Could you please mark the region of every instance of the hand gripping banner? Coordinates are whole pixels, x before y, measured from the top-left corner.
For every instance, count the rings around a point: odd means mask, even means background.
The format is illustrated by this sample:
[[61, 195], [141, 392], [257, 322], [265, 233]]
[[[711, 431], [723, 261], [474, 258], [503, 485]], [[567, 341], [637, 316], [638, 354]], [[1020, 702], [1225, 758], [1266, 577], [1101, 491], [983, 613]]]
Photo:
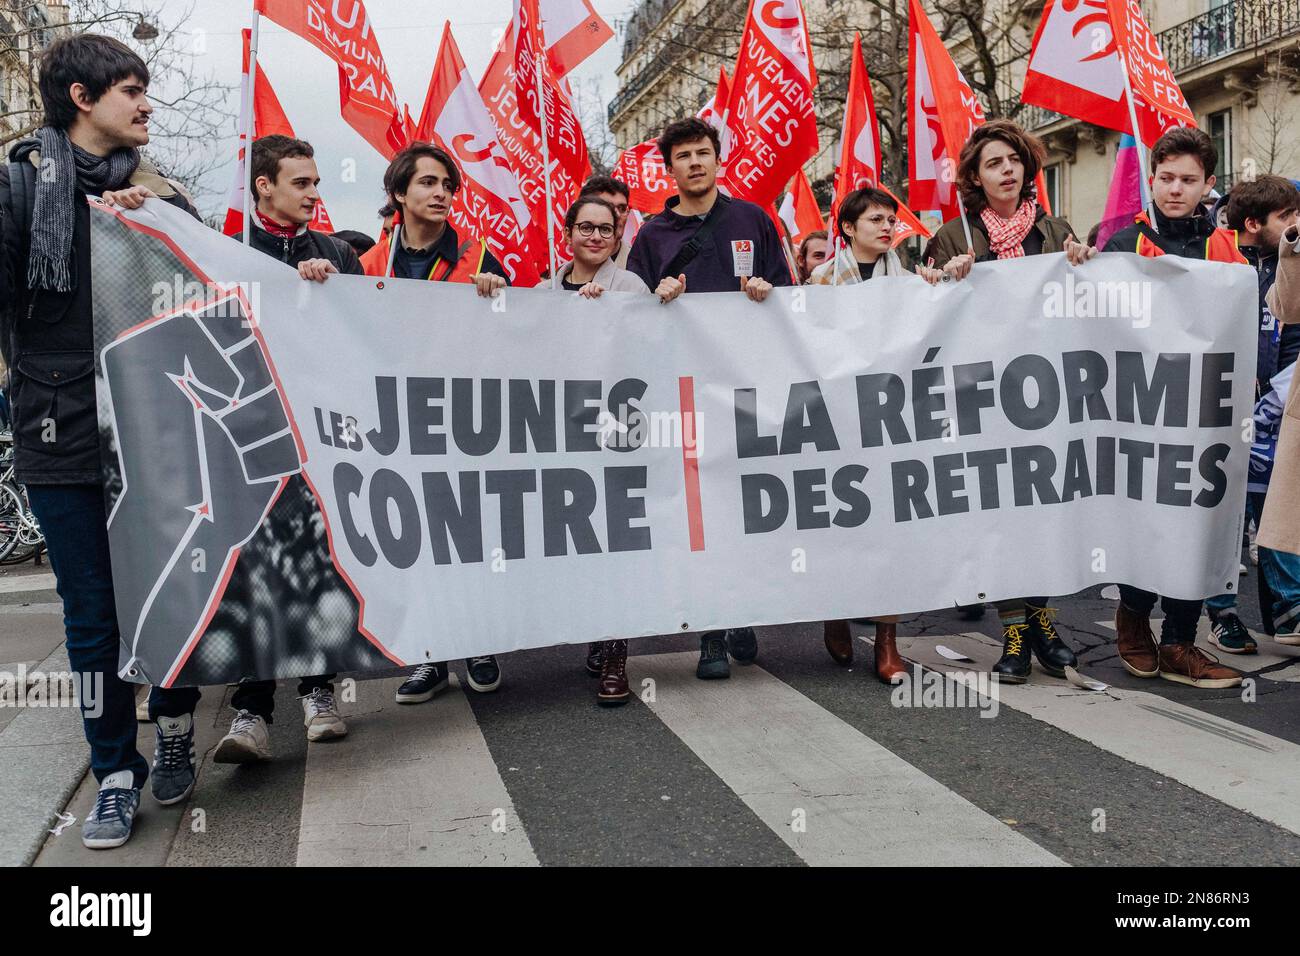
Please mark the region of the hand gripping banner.
[[153, 200], [131, 213], [92, 203], [94, 290], [102, 448], [124, 676], [158, 684], [198, 684], [356, 670], [616, 637], [913, 612], [1031, 594], [1063, 595], [1101, 584], [1126, 583], [1186, 599], [1236, 588], [1253, 395], [1255, 276], [1247, 266], [1107, 253], [1074, 270], [1058, 254], [978, 265], [968, 280], [931, 287], [916, 277], [885, 277], [852, 286], [778, 289], [761, 305], [738, 293], [688, 294], [665, 307], [654, 296], [611, 292], [592, 302], [558, 290], [508, 289], [500, 299], [479, 299], [471, 286], [336, 275], [321, 285]]

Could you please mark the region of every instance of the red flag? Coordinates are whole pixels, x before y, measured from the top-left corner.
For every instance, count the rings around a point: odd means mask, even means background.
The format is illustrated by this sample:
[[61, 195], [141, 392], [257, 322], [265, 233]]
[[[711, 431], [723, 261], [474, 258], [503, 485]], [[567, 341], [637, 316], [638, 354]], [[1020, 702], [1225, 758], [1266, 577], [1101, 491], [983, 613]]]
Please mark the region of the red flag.
[[933, 27], [918, 0], [910, 0], [910, 16], [908, 107], [909, 149], [909, 200], [914, 208], [939, 210], [945, 221], [958, 215], [956, 184], [957, 157], [974, 128], [984, 122], [983, 110], [972, 90]]
[[653, 214], [662, 211], [666, 200], [678, 193], [675, 181], [668, 175], [656, 140], [648, 140], [621, 152], [613, 174], [629, 187], [629, 207], [643, 213]]
[[337, 62], [339, 70], [341, 112], [345, 120], [386, 158], [391, 159], [406, 143], [406, 132], [388, 71], [362, 0], [255, 0], [255, 9], [262, 15], [305, 39]]
[[[508, 30], [494, 53], [479, 84], [479, 91], [497, 130], [497, 136], [507, 155], [529, 207], [542, 256], [538, 265], [544, 265], [546, 257], [546, 222], [545, 189], [539, 133], [522, 119], [515, 87], [513, 30]], [[545, 102], [548, 113], [548, 142], [557, 249], [563, 249], [562, 218], [591, 171], [587, 148], [563, 80], [558, 80], [548, 72]]]
[[[259, 64], [256, 70], [256, 83], [254, 89], [254, 112], [253, 135], [255, 140], [270, 135], [282, 135], [294, 138], [295, 133], [270, 83]], [[243, 230], [243, 195], [248, 183], [245, 158], [246, 148], [244, 132], [247, 128], [246, 119], [242, 114], [239, 122], [240, 142], [235, 179], [222, 232], [233, 237]], [[335, 231], [323, 201], [319, 199], [313, 209], [313, 217], [308, 224], [309, 229], [330, 233]], [[242, 32], [243, 60], [241, 79], [241, 107], [245, 103], [249, 68], [251, 31], [245, 28]]]
[[808, 31], [801, 0], [751, 0], [728, 100], [728, 123], [734, 135], [727, 156], [726, 183], [731, 194], [764, 205], [771, 204], [794, 175], [819, 148], [813, 94], [817, 79], [808, 42]]
[[719, 77], [714, 96], [698, 111], [697, 117], [718, 129], [720, 134], [724, 132], [726, 127], [724, 118], [730, 94], [730, 80], [724, 67], [719, 68]]
[[[840, 137], [841, 150], [835, 181], [835, 191], [831, 211], [832, 223], [836, 220], [840, 203], [853, 190], [867, 186], [884, 188], [878, 179], [882, 165], [881, 142], [873, 95], [861, 48], [860, 35], [855, 34], [848, 89]], [[894, 240], [895, 246], [914, 233], [927, 237], [931, 234], [906, 205], [899, 202]]]
[[1196, 125], [1192, 113], [1135, 0], [1047, 0], [1031, 50], [1022, 97], [1024, 103], [1036, 105], [1104, 127], [1134, 134], [1126, 97], [1124, 63], [1128, 69], [1141, 138], [1148, 146], [1173, 125]]
[[540, 133], [541, 113], [541, 79], [538, 67], [544, 44], [540, 23], [539, 0], [515, 0], [510, 34], [514, 41], [513, 50], [513, 61], [515, 93], [519, 114], [527, 125]]
[[445, 26], [415, 138], [434, 143], [452, 155], [462, 174], [462, 186], [454, 198], [449, 216], [459, 234], [484, 238], [516, 285], [533, 286], [540, 280], [536, 254], [528, 248], [535, 235], [530, 211], [491, 118], [461, 56], [448, 22]]
[[790, 189], [783, 200], [779, 214], [789, 230], [793, 244], [798, 244], [804, 237], [813, 232], [826, 229], [826, 225], [806, 174], [801, 168], [795, 176]]
[[557, 78], [567, 74], [613, 36], [613, 30], [594, 9], [590, 0], [541, 0], [539, 4], [549, 68]]

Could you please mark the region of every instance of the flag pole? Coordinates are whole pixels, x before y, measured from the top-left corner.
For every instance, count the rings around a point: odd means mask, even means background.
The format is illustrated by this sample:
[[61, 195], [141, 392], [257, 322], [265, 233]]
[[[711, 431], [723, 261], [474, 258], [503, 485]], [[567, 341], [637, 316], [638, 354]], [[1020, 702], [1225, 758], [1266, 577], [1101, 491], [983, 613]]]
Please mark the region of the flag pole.
[[389, 237], [390, 246], [388, 260], [385, 273], [386, 277], [393, 275], [393, 271], [396, 253], [400, 242], [401, 224], [402, 219], [400, 209], [394, 211], [393, 222]]
[[1148, 162], [1146, 150], [1139, 127], [1130, 75], [1124, 54], [1116, 50], [1124, 80], [1128, 110], [1139, 161], [1139, 189], [1143, 210], [1148, 213], [1152, 229], [1158, 233], [1159, 229], [1154, 215], [1150, 215], [1150, 208], [1152, 201], [1148, 179]]
[[[546, 112], [544, 98], [544, 74], [546, 54], [544, 41], [541, 48], [537, 53], [537, 88], [545, 191], [548, 249], [549, 275], [553, 282], [557, 274], [554, 219], [554, 211], [550, 171]], [[542, 36], [540, 28], [537, 33]]]
[[243, 139], [244, 153], [244, 171], [242, 221], [243, 245], [250, 246], [252, 229], [251, 214], [251, 195], [254, 187], [251, 178], [251, 154], [255, 124], [253, 115], [255, 102], [254, 93], [257, 71], [257, 58], [260, 14], [256, 0], [254, 0], [250, 36], [248, 77], [245, 90]]
[[959, 210], [959, 214], [961, 219], [968, 250], [973, 254], [973, 239], [962, 196], [959, 183], [954, 183]]

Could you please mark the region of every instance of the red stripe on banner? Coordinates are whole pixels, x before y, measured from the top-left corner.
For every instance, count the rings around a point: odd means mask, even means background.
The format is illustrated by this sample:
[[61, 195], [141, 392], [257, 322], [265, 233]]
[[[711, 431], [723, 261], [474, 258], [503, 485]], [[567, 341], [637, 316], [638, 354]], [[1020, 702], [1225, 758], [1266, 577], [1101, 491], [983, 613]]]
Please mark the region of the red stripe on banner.
[[690, 544], [691, 551], [701, 551], [705, 549], [700, 490], [695, 406], [693, 376], [681, 376], [679, 380], [679, 398], [682, 424], [681, 429], [685, 492]]

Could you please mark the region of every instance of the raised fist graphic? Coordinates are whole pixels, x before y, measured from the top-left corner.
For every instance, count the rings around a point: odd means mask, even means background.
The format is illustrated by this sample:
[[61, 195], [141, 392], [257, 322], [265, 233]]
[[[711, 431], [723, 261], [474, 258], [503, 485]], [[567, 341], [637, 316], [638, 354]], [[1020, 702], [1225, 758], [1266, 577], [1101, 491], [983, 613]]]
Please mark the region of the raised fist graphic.
[[232, 295], [163, 317], [121, 336], [103, 350], [102, 363], [114, 424], [124, 486], [109, 518], [115, 588], [122, 643], [119, 672], [128, 679], [164, 685], [174, 678], [194, 642], [211, 617], [240, 548], [254, 534], [282, 488], [286, 477], [301, 470], [301, 459], [289, 417], [243, 299]]

